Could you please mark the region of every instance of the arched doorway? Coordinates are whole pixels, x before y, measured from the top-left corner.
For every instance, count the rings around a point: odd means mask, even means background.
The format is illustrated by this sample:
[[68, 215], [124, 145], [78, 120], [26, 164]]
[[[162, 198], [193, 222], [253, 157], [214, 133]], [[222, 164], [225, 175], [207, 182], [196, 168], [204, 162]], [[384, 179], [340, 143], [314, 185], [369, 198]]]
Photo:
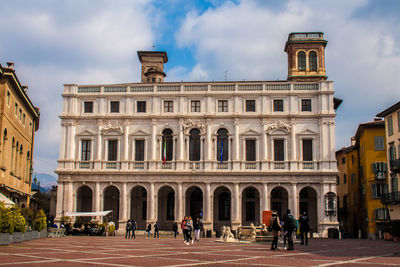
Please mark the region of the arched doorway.
[[219, 229], [223, 226], [231, 226], [231, 193], [228, 188], [222, 186], [217, 188], [214, 192], [213, 205], [213, 229]]
[[196, 218], [200, 218], [200, 214], [202, 213], [203, 209], [203, 194], [200, 188], [196, 186], [191, 186], [186, 192], [186, 206], [185, 215], [187, 216], [191, 216], [193, 220], [193, 222]]
[[108, 186], [104, 191], [104, 210], [112, 210], [112, 214], [111, 212], [107, 217], [106, 220], [115, 222], [116, 229], [118, 229], [119, 211], [119, 200], [120, 194], [118, 189], [114, 186]]
[[317, 210], [317, 194], [315, 190], [311, 187], [305, 187], [300, 191], [299, 196], [299, 210], [300, 214], [303, 214], [303, 212], [307, 212], [309, 219], [309, 221], [310, 231], [314, 231], [317, 232], [318, 230], [317, 217], [318, 217]]
[[161, 228], [162, 229], [171, 230], [174, 223], [175, 216], [175, 193], [173, 189], [168, 186], [164, 186], [159, 189], [158, 194], [158, 214], [157, 219], [160, 224]]
[[[76, 211], [79, 212], [91, 212], [92, 210], [92, 204], [93, 194], [91, 188], [85, 185], [78, 188], [76, 196]], [[77, 220], [85, 223], [90, 222], [90, 221], [92, 217], [78, 217]]]
[[130, 219], [132, 219], [136, 221], [137, 227], [139, 229], [145, 229], [147, 217], [147, 192], [145, 188], [141, 186], [135, 186], [131, 191], [131, 208]]
[[242, 197], [242, 225], [249, 225], [252, 223], [255, 225], [260, 225], [260, 196], [258, 190], [253, 187], [247, 187], [247, 188], [243, 190]]
[[283, 216], [288, 208], [288, 193], [286, 189], [282, 187], [275, 187], [271, 192], [271, 205], [270, 203], [271, 210], [273, 210], [277, 211], [282, 220]]

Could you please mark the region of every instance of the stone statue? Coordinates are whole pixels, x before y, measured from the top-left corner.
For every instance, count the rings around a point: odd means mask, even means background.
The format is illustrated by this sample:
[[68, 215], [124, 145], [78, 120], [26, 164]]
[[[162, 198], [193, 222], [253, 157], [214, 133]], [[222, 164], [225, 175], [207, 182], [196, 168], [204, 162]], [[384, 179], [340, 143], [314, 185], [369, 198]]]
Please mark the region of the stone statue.
[[251, 228], [250, 235], [251, 240], [256, 240], [256, 228], [252, 222], [250, 225]]
[[220, 241], [229, 242], [234, 242], [238, 241], [234, 239], [234, 235], [233, 235], [229, 226], [224, 226], [220, 229], [222, 229], [222, 234], [220, 238]]

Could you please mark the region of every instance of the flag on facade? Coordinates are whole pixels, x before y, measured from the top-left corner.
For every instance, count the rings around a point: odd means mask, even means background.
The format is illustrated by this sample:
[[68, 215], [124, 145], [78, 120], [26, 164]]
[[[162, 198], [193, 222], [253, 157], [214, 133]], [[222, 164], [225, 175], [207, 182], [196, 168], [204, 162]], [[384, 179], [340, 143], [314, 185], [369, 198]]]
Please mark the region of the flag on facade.
[[220, 162], [222, 165], [223, 159], [223, 139], [221, 139], [221, 143], [220, 154]]
[[166, 160], [166, 140], [164, 139], [163, 154], [163, 164], [165, 164]]

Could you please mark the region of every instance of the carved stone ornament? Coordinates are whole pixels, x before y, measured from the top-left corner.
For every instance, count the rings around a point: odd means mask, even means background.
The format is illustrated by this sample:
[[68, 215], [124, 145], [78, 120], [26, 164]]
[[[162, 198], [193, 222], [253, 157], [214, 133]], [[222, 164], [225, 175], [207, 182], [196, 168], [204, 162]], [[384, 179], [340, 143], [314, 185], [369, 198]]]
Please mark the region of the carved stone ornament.
[[290, 132], [292, 127], [292, 123], [286, 123], [282, 121], [276, 121], [267, 125], [267, 132], [270, 133], [278, 129], [282, 129], [288, 132]]
[[182, 124], [185, 134], [188, 134], [190, 129], [194, 128], [198, 128], [201, 132], [203, 135], [206, 131], [206, 124], [203, 124], [205, 123], [199, 121], [195, 122], [194, 122], [190, 119], [186, 120], [188, 121], [183, 122], [183, 124]]
[[99, 128], [102, 133], [107, 132], [111, 130], [114, 130], [120, 133], [121, 134], [123, 134], [123, 128], [119, 121], [115, 120], [111, 120], [107, 121], [99, 121], [98, 124]]

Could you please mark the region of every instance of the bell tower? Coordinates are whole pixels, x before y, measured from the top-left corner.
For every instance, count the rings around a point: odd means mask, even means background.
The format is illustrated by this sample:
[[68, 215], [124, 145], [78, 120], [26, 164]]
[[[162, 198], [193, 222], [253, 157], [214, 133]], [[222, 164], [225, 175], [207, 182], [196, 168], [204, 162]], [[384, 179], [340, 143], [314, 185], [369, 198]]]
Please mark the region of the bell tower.
[[288, 74], [287, 81], [298, 81], [300, 82], [325, 80], [327, 79], [325, 67], [325, 57], [324, 52], [327, 42], [324, 38], [322, 32], [300, 32], [296, 33], [290, 33], [284, 49], [288, 56]]
[[141, 83], [159, 83], [164, 82], [164, 78], [166, 75], [164, 72], [164, 63], [168, 63], [167, 53], [160, 51], [139, 51], [137, 52], [141, 65]]

